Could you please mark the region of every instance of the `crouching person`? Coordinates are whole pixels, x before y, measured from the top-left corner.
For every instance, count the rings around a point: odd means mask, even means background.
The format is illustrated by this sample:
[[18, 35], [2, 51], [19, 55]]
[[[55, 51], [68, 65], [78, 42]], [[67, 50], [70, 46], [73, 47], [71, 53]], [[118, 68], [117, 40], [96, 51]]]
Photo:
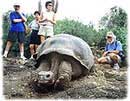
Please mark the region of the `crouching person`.
[[31, 29], [30, 41], [30, 45], [29, 48], [30, 46], [31, 58], [29, 59], [33, 59], [33, 55], [34, 55], [38, 46], [39, 44], [40, 46], [40, 36], [38, 34], [39, 28], [39, 24], [40, 12], [36, 11], [34, 13], [35, 18], [29, 25], [29, 26]]
[[106, 36], [107, 43], [106, 44], [104, 53], [103, 53], [101, 58], [97, 59], [97, 62], [100, 63], [107, 63], [111, 65], [111, 67], [112, 65], [114, 69], [118, 70], [120, 68], [118, 63], [121, 61], [121, 56], [120, 58], [119, 54], [122, 50], [122, 46], [121, 42], [116, 40], [116, 36], [112, 33], [114, 32], [108, 32]]

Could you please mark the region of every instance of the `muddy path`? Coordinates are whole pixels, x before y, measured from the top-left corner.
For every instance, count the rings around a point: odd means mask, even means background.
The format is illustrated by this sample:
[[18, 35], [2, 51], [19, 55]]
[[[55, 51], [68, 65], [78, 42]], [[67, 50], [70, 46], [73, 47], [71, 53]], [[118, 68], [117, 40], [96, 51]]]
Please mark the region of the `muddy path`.
[[[89, 75], [70, 82], [70, 86], [68, 89], [61, 91], [56, 91], [52, 89], [49, 91], [45, 93], [39, 93], [35, 91], [32, 85], [30, 85], [29, 81], [32, 70], [33, 72], [35, 68], [34, 64], [36, 63], [33, 61], [28, 60], [28, 62], [23, 61], [17, 58], [9, 58], [7, 59], [3, 59], [3, 66], [4, 64], [3, 71], [3, 83], [4, 93], [3, 93], [6, 99], [42, 99], [40, 98], [47, 99], [59, 99], [57, 98], [69, 99], [73, 98], [74, 99], [96, 99], [94, 98], [103, 99], [123, 99], [127, 97], [127, 67], [122, 67], [119, 72], [114, 70], [108, 65], [100, 65], [96, 64], [96, 67], [93, 72], [89, 74]], [[43, 89], [37, 89], [40, 90], [45, 90]]]

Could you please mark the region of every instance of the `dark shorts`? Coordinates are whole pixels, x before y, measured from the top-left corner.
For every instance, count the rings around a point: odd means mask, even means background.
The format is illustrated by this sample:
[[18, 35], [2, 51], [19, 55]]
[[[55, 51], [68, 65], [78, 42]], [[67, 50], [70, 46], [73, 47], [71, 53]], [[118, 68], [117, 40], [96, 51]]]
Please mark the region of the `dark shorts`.
[[25, 39], [25, 32], [13, 32], [9, 31], [8, 35], [8, 39], [6, 40], [14, 42], [15, 42], [17, 39], [19, 43], [24, 43]]
[[32, 32], [30, 36], [30, 44], [35, 44], [40, 45], [40, 36], [38, 34], [38, 30], [32, 30]]

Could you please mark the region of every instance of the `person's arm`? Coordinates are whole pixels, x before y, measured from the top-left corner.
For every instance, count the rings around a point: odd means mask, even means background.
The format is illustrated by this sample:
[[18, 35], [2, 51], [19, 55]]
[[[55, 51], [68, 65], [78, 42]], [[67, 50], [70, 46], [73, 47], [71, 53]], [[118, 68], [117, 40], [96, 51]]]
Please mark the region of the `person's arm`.
[[105, 51], [102, 55], [103, 57], [110, 53], [113, 53], [118, 54], [120, 52], [117, 50], [113, 50], [111, 51]]
[[23, 22], [26, 22], [27, 20], [23, 13], [19, 12], [19, 13], [21, 17]]
[[24, 20], [20, 19], [13, 19], [13, 22], [17, 23], [18, 22], [22, 22]]
[[46, 19], [45, 19], [43, 14], [45, 13], [41, 12], [40, 14], [40, 18], [38, 22], [40, 23], [38, 24], [43, 23], [48, 20]]
[[14, 22], [14, 23], [23, 22], [25, 20], [23, 19], [16, 19], [16, 18], [12, 12], [10, 15], [10, 20]]
[[106, 48], [102, 55], [103, 57], [110, 53], [113, 53], [118, 54], [119, 52], [119, 50], [106, 50]]
[[108, 51], [108, 53], [113, 53], [118, 54], [119, 52], [119, 50], [114, 50], [112, 51]]
[[102, 57], [105, 57], [108, 53], [108, 51], [104, 51], [106, 52], [103, 52]]
[[20, 22], [22, 22], [22, 19], [16, 19], [16, 18], [13, 12], [11, 12], [10, 15], [10, 20], [15, 23]]
[[40, 14], [40, 21], [42, 21], [43, 17], [44, 19], [43, 13], [42, 11]]
[[38, 24], [41, 23], [46, 22], [44, 21], [48, 21], [45, 19], [43, 20], [39, 20]]

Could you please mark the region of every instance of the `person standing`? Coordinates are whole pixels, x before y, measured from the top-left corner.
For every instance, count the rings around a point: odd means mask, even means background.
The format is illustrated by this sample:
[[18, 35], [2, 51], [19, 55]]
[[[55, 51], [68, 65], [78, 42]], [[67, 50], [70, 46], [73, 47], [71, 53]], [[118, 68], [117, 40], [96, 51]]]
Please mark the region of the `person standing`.
[[46, 12], [41, 13], [41, 17], [39, 23], [40, 24], [40, 28], [38, 34], [39, 36], [40, 34], [40, 39], [42, 43], [46, 38], [51, 37], [54, 35], [53, 29], [53, 25], [57, 23], [56, 22], [55, 15], [56, 15], [53, 10], [53, 5], [51, 1], [47, 1], [45, 5], [46, 9]]
[[39, 22], [40, 16], [40, 12], [36, 11], [34, 13], [35, 19], [29, 24], [29, 28], [31, 28], [32, 32], [31, 30], [30, 40], [30, 44], [29, 48], [30, 46], [31, 58], [29, 59], [33, 59], [33, 55], [34, 55], [38, 46], [39, 44], [40, 46], [40, 38], [38, 34], [39, 28]]
[[24, 22], [28, 21], [27, 20], [25, 16], [20, 10], [20, 5], [19, 3], [15, 3], [14, 6], [14, 10], [16, 11], [12, 11], [10, 14], [10, 19], [11, 23], [8, 35], [6, 47], [4, 52], [3, 57], [7, 57], [9, 51], [14, 41], [15, 42], [17, 39], [19, 43], [20, 53], [20, 58], [25, 59], [26, 59], [24, 56], [24, 48], [25, 34], [25, 29]]

